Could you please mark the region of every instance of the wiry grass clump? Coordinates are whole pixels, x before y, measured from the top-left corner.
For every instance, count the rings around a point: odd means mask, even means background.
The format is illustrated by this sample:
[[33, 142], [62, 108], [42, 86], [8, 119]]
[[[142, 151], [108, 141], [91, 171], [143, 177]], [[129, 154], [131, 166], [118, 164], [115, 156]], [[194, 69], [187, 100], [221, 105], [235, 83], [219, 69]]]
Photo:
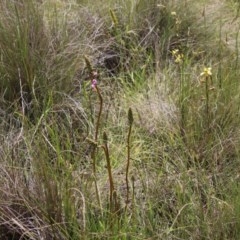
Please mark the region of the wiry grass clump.
[[239, 181], [239, 99], [238, 12], [233, 10], [234, 2], [205, 1], [197, 3], [191, 0], [185, 1], [110, 1], [103, 6], [102, 1], [95, 1], [93, 5], [86, 1], [2, 1], [0, 5], [1, 95], [0, 102], [1, 106], [0, 187], [0, 239], [238, 239], [240, 234]]

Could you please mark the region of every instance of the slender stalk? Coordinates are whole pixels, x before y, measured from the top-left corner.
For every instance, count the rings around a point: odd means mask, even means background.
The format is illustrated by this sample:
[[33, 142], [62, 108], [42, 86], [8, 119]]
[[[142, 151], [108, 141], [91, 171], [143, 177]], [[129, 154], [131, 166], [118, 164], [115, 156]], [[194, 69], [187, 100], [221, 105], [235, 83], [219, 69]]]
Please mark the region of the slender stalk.
[[95, 145], [94, 144], [94, 148], [92, 152], [91, 153], [91, 157], [93, 164], [93, 169], [94, 181], [96, 193], [98, 203], [101, 208], [101, 203], [99, 191], [97, 183], [96, 174], [96, 150], [97, 146]]
[[113, 208], [113, 198], [114, 186], [113, 175], [112, 177], [111, 163], [110, 159], [108, 145], [107, 143], [108, 139], [107, 140], [107, 135], [104, 131], [103, 136], [103, 138], [104, 142], [102, 147], [104, 151], [107, 163], [108, 174], [109, 180], [109, 184], [110, 194], [109, 198], [110, 202], [110, 209], [112, 212]]
[[186, 96], [184, 90], [185, 92], [185, 81], [184, 70], [184, 66], [181, 65], [180, 68], [180, 101], [179, 105], [180, 105], [181, 118], [180, 123], [180, 132], [184, 142], [186, 142], [186, 113], [185, 98]]
[[96, 85], [95, 88], [97, 92], [99, 100], [100, 100], [99, 109], [96, 125], [96, 127], [94, 139], [95, 143], [94, 148], [91, 154], [92, 162], [93, 166], [93, 170], [94, 180], [96, 192], [98, 202], [100, 207], [101, 207], [101, 201], [98, 188], [96, 176], [96, 153], [98, 137], [100, 122], [101, 115], [102, 113], [103, 99], [98, 87]]
[[128, 115], [129, 127], [127, 139], [127, 158], [126, 175], [126, 179], [125, 177], [126, 183], [126, 191], [127, 189], [126, 204], [130, 203], [129, 202], [129, 175], [130, 159], [130, 152], [131, 148], [130, 143], [130, 139], [132, 128], [133, 121], [133, 117], [131, 108], [129, 108]]
[[89, 72], [89, 76], [92, 82], [92, 88], [96, 91], [100, 102], [99, 103], [99, 110], [96, 124], [95, 129], [93, 149], [91, 153], [91, 155], [93, 170], [94, 180], [97, 198], [100, 207], [101, 209], [101, 201], [98, 188], [96, 176], [96, 154], [98, 143], [98, 136], [99, 132], [100, 122], [102, 111], [103, 103], [103, 99], [99, 89], [97, 85], [97, 81], [98, 73], [95, 71], [94, 70], [87, 56], [84, 56], [85, 63], [87, 68]]
[[98, 87], [96, 85], [95, 88], [97, 92], [100, 103], [99, 104], [99, 111], [97, 120], [96, 125], [95, 137], [94, 139], [97, 143], [98, 137], [99, 128], [100, 124], [100, 120], [102, 112], [103, 103], [103, 99]]
[[208, 79], [210, 77], [206, 77], [205, 86], [205, 90], [206, 94], [205, 92], [206, 96], [206, 111], [207, 125], [207, 129], [209, 129], [209, 88], [208, 84], [209, 86]]

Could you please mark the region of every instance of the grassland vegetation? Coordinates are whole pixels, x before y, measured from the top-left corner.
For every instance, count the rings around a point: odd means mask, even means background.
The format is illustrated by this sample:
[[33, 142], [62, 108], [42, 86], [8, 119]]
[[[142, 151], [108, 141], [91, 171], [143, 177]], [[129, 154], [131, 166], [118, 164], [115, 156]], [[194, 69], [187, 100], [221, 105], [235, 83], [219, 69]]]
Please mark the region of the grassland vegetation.
[[149, 0], [116, 0], [105, 3], [101, 1], [73, 0], [65, 1], [59, 0], [0, 1], [0, 207], [0, 238], [16, 240], [23, 239], [54, 239], [58, 240], [99, 239], [240, 239], [240, 203], [239, 176], [240, 167], [239, 116], [240, 112], [239, 65], [239, 1]]

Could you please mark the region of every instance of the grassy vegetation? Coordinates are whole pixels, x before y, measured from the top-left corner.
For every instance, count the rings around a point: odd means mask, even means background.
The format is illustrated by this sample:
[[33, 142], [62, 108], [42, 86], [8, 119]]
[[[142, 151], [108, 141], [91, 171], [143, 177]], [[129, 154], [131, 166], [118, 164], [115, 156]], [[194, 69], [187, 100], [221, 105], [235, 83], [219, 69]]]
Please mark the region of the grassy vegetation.
[[0, 138], [0, 239], [77, 239], [240, 239], [240, 192], [239, 188], [240, 154], [239, 129], [240, 125], [239, 44], [239, 1], [194, 1], [140, 0], [110, 1], [106, 4], [101, 1], [71, 0], [30, 1], [15, 0], [0, 2]]

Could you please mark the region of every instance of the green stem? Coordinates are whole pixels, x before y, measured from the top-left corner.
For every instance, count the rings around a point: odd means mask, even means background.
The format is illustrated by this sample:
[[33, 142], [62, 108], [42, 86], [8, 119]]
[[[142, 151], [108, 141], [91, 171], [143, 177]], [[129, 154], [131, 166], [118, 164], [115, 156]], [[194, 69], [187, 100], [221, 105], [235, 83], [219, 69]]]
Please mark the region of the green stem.
[[91, 155], [93, 167], [93, 171], [95, 187], [96, 191], [97, 199], [100, 207], [101, 209], [101, 202], [98, 188], [96, 176], [96, 153], [98, 137], [100, 122], [101, 115], [102, 113], [103, 99], [101, 94], [97, 86], [95, 87], [100, 101], [99, 110], [96, 124], [96, 128], [95, 133], [94, 140], [96, 143], [92, 152]]
[[104, 138], [104, 143], [102, 147], [104, 151], [107, 163], [108, 174], [109, 180], [110, 196], [110, 209], [112, 212], [113, 208], [113, 199], [114, 185], [112, 173], [111, 167], [111, 163], [110, 159], [108, 146], [107, 143], [107, 136], [105, 132], [104, 131], [103, 140]]
[[129, 128], [127, 139], [127, 159], [126, 174], [126, 185], [127, 193], [126, 202], [128, 205], [129, 201], [129, 181], [128, 177], [129, 175], [130, 159], [130, 152], [131, 148], [130, 147], [130, 139], [132, 127], [132, 123], [130, 123]]
[[100, 127], [100, 120], [102, 112], [103, 103], [103, 99], [98, 87], [97, 86], [95, 87], [100, 101], [100, 105], [97, 121], [96, 125], [95, 138], [96, 143], [98, 139], [99, 125]]
[[180, 128], [180, 132], [184, 142], [186, 141], [186, 128], [185, 130], [186, 123], [185, 102], [184, 84], [185, 80], [184, 73], [184, 66], [180, 66], [180, 97], [180, 104], [179, 102], [180, 107], [181, 117]]
[[205, 82], [206, 84], [205, 85], [206, 89], [205, 87], [206, 95], [206, 111], [207, 125], [207, 129], [209, 129], [209, 88], [208, 84], [209, 85], [208, 83], [209, 77], [206, 77], [206, 82]]

